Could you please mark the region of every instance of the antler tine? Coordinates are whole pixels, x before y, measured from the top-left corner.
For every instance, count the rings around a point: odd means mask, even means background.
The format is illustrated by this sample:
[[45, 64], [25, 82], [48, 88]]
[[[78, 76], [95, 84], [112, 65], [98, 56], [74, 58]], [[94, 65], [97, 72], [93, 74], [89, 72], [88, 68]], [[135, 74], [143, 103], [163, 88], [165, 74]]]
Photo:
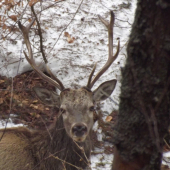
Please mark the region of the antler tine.
[[64, 87], [62, 83], [58, 83], [57, 80], [58, 80], [55, 76], [56, 80], [55, 78], [56, 81], [55, 81], [51, 78], [45, 75], [39, 68], [35, 63], [34, 58], [33, 60], [33, 55], [31, 45], [29, 39], [29, 31], [35, 20], [35, 17], [26, 27], [22, 25], [20, 21], [19, 20], [18, 25], [23, 34], [24, 40], [26, 44], [28, 50], [29, 56], [29, 58], [27, 55], [25, 51], [24, 52], [26, 58], [29, 63], [32, 67], [38, 74], [41, 77], [52, 85], [56, 87], [61, 91], [64, 90]]
[[92, 73], [94, 73], [94, 69], [93, 69], [91, 74], [90, 75], [88, 82], [87, 87], [91, 89], [95, 83], [101, 76], [110, 66], [117, 57], [119, 53], [120, 46], [120, 42], [118, 39], [118, 43], [117, 50], [114, 56], [113, 55], [113, 28], [114, 24], [115, 16], [113, 12], [112, 10], [111, 13], [110, 23], [109, 23], [100, 16], [99, 17], [99, 18], [106, 27], [108, 30], [108, 34], [109, 48], [108, 46], [109, 50], [109, 54], [108, 59], [104, 66], [102, 68], [96, 75], [91, 82]]
[[50, 74], [51, 78], [57, 82], [61, 88], [61, 91], [65, 89], [64, 85], [63, 84], [51, 71], [47, 64], [48, 63], [45, 63], [47, 72]]
[[91, 80], [96, 68], [97, 63], [95, 63], [95, 64], [92, 71], [91, 72], [90, 76], [89, 77], [88, 82], [86, 87], [90, 89], [91, 89], [90, 86]]

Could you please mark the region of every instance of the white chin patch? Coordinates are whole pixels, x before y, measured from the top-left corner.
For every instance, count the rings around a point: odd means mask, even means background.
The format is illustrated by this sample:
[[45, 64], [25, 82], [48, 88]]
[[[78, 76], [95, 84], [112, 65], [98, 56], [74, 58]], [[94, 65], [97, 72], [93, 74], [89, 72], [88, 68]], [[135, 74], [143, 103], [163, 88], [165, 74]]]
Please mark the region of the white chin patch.
[[79, 137], [73, 136], [73, 140], [77, 142], [84, 142], [84, 141], [86, 138], [86, 136], [82, 137]]

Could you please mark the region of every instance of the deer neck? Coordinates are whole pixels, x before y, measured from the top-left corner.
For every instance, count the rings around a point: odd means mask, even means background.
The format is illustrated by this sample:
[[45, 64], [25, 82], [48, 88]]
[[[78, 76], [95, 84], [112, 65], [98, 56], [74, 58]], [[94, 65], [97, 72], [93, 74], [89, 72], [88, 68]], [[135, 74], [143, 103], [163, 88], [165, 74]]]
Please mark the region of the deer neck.
[[[79, 143], [75, 143], [68, 135], [64, 127], [62, 116], [60, 116], [53, 127], [47, 131], [47, 130], [38, 136], [33, 138], [32, 145], [33, 143], [34, 149], [33, 148], [34, 153], [33, 154], [36, 159], [36, 164], [38, 165], [39, 163], [40, 168], [44, 169], [43, 168], [48, 166], [48, 170], [49, 169], [53, 170], [55, 166], [61, 166], [61, 170], [63, 167], [63, 165], [61, 160], [65, 160], [67, 162], [80, 167], [86, 167], [87, 165], [88, 159], [87, 161], [86, 157], [89, 158], [90, 156], [91, 148], [91, 144], [90, 135], [88, 136], [84, 142]], [[66, 166], [68, 170], [72, 170], [73, 167], [68, 166], [70, 165], [64, 165]], [[85, 163], [84, 164], [79, 160], [83, 159]], [[82, 152], [81, 147], [83, 148], [84, 152]]]

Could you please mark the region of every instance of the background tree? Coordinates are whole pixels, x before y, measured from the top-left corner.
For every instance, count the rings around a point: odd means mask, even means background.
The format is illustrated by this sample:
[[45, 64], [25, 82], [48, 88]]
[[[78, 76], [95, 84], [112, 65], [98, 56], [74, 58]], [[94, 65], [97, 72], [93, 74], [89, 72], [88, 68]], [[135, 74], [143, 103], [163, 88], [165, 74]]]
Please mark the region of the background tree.
[[126, 64], [122, 71], [122, 83], [120, 99], [121, 99], [118, 120], [114, 128], [114, 133], [113, 142], [115, 146], [115, 155], [112, 170], [135, 170], [148, 169], [156, 170], [160, 169], [162, 155], [163, 141], [164, 136], [167, 132], [169, 124], [170, 94], [170, 2], [165, 0], [152, 0], [146, 1], [138, 0], [138, 1], [135, 19], [130, 37], [129, 44], [127, 50], [128, 56]]

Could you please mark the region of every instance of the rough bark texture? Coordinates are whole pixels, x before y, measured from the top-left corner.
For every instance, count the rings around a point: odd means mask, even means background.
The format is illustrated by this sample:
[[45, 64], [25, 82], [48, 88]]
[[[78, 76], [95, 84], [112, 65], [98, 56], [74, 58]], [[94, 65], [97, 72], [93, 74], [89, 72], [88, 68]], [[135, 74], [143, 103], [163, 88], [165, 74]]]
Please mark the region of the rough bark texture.
[[169, 111], [170, 113], [170, 101], [169, 97], [170, 91], [170, 1], [162, 0], [138, 0], [137, 8], [134, 22], [127, 50], [128, 55], [126, 64], [122, 71], [122, 83], [120, 99], [119, 115], [117, 123], [114, 128], [114, 132], [113, 143], [115, 144], [116, 152], [112, 170], [136, 170], [140, 169], [155, 170], [159, 170], [160, 168], [162, 153], [163, 138], [168, 129], [170, 118]]

